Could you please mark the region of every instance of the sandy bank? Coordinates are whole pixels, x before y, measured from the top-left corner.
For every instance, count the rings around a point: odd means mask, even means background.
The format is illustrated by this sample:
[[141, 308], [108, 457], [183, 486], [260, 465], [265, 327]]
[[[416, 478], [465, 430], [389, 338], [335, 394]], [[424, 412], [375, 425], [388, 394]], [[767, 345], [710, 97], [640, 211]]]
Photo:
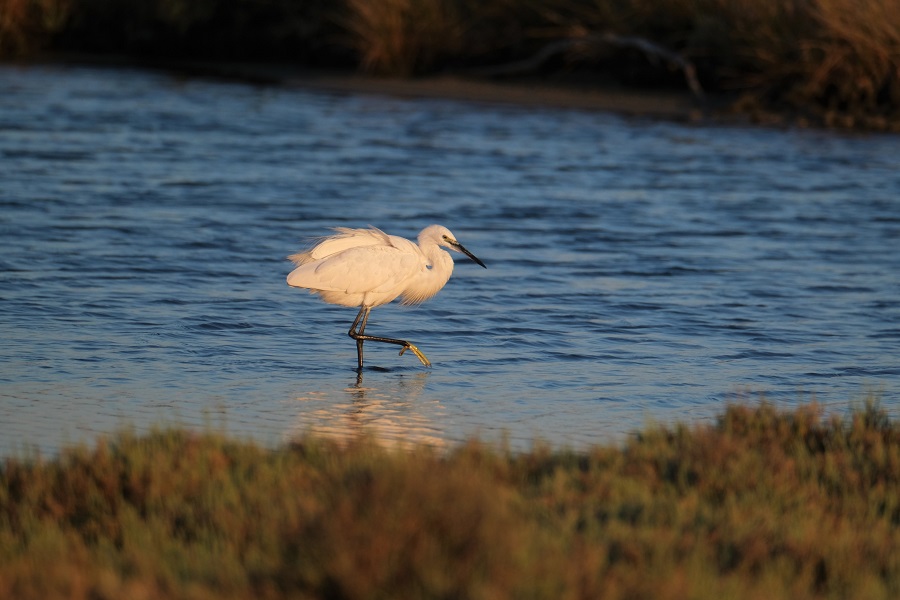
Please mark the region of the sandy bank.
[[336, 93], [357, 93], [382, 95], [405, 98], [429, 98], [526, 107], [546, 107], [611, 112], [628, 116], [644, 117], [687, 122], [733, 120], [735, 116], [726, 114], [726, 100], [713, 98], [700, 103], [688, 90], [633, 90], [610, 84], [598, 84], [581, 78], [562, 80], [538, 78], [517, 78], [497, 80], [461, 75], [442, 75], [403, 79], [376, 77], [349, 71], [330, 71], [276, 64], [143, 60], [122, 56], [68, 55], [47, 55], [26, 64], [56, 64], [127, 68], [132, 67], [157, 69], [189, 76], [212, 77], [261, 84], [285, 86]]
[[305, 73], [286, 77], [283, 83], [300, 87], [336, 92], [380, 94], [408, 98], [440, 98], [483, 103], [504, 104], [528, 107], [553, 107], [613, 112], [627, 115], [679, 120], [701, 120], [705, 111], [688, 93], [664, 92], [643, 92], [609, 88], [556, 85], [538, 81], [519, 80], [511, 82], [495, 82], [447, 75], [413, 79], [386, 79], [352, 74]]

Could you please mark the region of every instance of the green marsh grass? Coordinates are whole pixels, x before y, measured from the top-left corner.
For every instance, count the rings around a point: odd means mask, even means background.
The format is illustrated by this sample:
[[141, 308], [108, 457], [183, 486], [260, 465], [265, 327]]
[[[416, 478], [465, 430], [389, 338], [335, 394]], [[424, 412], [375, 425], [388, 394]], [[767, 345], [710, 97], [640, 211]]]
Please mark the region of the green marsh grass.
[[900, 428], [872, 404], [845, 417], [826, 417], [813, 405], [783, 413], [766, 404], [755, 407], [730, 406], [713, 424], [646, 428], [620, 446], [598, 446], [582, 452], [537, 447], [527, 453], [513, 453], [471, 441], [446, 453], [419, 446], [410, 450], [386, 449], [367, 439], [343, 445], [312, 437], [271, 450], [217, 435], [168, 430], [145, 435], [121, 434], [88, 448], [73, 448], [52, 459], [8, 458], [0, 469], [0, 597], [9, 598], [572, 598], [895, 598], [900, 593]]

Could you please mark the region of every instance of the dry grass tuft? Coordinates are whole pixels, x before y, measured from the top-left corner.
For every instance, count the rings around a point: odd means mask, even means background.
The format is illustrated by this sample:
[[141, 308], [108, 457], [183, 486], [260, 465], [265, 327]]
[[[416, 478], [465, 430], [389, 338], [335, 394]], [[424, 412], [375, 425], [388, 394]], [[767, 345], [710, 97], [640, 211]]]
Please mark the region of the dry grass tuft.
[[464, 33], [459, 4], [453, 0], [347, 0], [348, 15], [345, 20], [349, 44], [357, 50], [362, 69], [374, 73], [393, 76], [408, 76], [432, 69], [437, 64], [460, 53], [463, 49], [463, 37]]
[[46, 45], [51, 37], [63, 30], [67, 23], [70, 13], [72, 0], [0, 0], [0, 57], [22, 57], [37, 51]]

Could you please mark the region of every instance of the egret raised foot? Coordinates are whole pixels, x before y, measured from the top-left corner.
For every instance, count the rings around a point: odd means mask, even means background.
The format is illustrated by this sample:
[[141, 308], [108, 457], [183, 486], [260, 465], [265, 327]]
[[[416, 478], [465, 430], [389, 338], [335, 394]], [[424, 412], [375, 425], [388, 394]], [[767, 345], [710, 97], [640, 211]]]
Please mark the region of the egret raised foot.
[[[408, 348], [417, 356], [424, 366], [430, 367], [431, 363], [419, 349], [409, 341], [385, 337], [364, 335], [364, 330], [372, 307], [363, 306], [357, 316], [348, 333], [350, 337], [356, 340], [358, 355], [358, 369], [362, 370], [363, 364], [363, 341], [367, 340], [402, 345], [399, 354], [401, 357]], [[359, 330], [355, 329], [359, 323]]]
[[404, 238], [389, 235], [374, 227], [367, 229], [336, 228], [337, 234], [320, 240], [310, 250], [287, 257], [298, 266], [286, 277], [289, 286], [309, 289], [328, 303], [361, 308], [348, 333], [357, 343], [358, 371], [363, 369], [363, 342], [367, 340], [400, 345], [400, 356], [408, 349], [412, 351], [426, 367], [432, 364], [418, 348], [406, 340], [364, 334], [371, 309], [401, 297], [403, 304], [417, 304], [429, 299], [442, 289], [449, 279], [454, 265], [452, 257], [442, 247], [463, 253], [483, 268], [487, 266], [459, 243], [448, 229], [439, 225], [432, 225], [421, 230], [416, 244]]

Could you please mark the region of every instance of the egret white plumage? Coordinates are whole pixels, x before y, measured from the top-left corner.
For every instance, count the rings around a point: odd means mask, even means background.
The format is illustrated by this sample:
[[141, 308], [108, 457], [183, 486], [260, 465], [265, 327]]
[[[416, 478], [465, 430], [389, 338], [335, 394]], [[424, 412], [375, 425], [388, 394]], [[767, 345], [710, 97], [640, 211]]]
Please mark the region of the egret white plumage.
[[389, 235], [374, 227], [367, 229], [335, 228], [337, 234], [320, 240], [310, 250], [287, 257], [297, 266], [287, 277], [287, 284], [293, 287], [305, 288], [318, 295], [327, 303], [361, 308], [347, 334], [357, 342], [358, 371], [363, 369], [363, 341], [391, 343], [402, 346], [400, 356], [409, 348], [424, 365], [430, 367], [430, 362], [418, 348], [407, 340], [365, 335], [364, 331], [372, 308], [388, 303], [400, 296], [404, 305], [418, 304], [432, 297], [444, 287], [451, 275], [454, 265], [451, 255], [442, 248], [463, 253], [483, 268], [487, 266], [460, 244], [447, 228], [439, 225], [429, 225], [418, 234], [418, 245], [402, 237]]

